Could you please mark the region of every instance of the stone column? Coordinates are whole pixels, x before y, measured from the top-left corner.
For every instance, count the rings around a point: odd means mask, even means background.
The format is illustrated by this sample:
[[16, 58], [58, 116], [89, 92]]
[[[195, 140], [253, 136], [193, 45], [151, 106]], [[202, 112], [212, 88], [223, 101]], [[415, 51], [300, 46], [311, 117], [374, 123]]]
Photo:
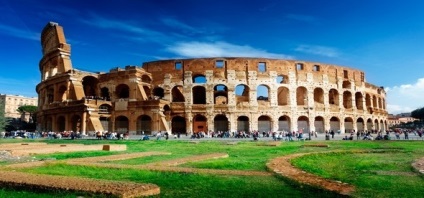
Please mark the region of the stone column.
[[83, 135], [87, 135], [86, 132], [86, 126], [88, 122], [87, 121], [87, 112], [83, 112], [81, 122], [81, 134]]

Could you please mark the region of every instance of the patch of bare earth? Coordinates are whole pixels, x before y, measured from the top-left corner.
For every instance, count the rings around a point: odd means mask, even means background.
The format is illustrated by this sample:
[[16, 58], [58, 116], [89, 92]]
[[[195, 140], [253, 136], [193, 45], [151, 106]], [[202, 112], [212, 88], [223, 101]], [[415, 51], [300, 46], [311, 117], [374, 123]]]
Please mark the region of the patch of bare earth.
[[424, 174], [424, 157], [422, 158], [421, 158], [417, 160], [412, 163], [413, 168], [418, 172], [422, 174]]
[[268, 169], [272, 171], [281, 176], [291, 179], [300, 183], [303, 183], [312, 186], [314, 186], [331, 191], [336, 192], [343, 195], [349, 195], [354, 192], [355, 188], [353, 185], [348, 184], [323, 178], [313, 174], [304, 171], [293, 166], [290, 161], [291, 159], [302, 156], [307, 154], [295, 154], [276, 158], [270, 161], [267, 165]]
[[18, 172], [10, 172], [0, 171], [0, 186], [5, 187], [17, 188], [34, 191], [66, 191], [81, 192], [88, 194], [105, 195], [109, 197], [116, 197], [125, 198], [156, 195], [160, 193], [160, 189], [157, 185], [151, 184], [145, 184], [130, 182], [119, 182], [113, 181], [82, 178], [59, 176], [47, 175], [33, 174]]

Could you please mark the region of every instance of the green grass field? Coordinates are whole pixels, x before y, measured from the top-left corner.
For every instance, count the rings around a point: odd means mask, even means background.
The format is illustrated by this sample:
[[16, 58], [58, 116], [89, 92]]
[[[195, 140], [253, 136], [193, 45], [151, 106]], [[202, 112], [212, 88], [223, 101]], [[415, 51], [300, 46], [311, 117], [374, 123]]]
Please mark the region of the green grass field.
[[[110, 162], [117, 164], [137, 165], [166, 160], [211, 153], [228, 153], [228, 158], [213, 159], [183, 164], [179, 166], [206, 169], [241, 170], [247, 171], [251, 170], [267, 172], [266, 163], [276, 157], [296, 153], [302, 153], [338, 151], [334, 153], [311, 154], [293, 160], [294, 165], [308, 172], [328, 178], [352, 184], [357, 187], [353, 197], [422, 197], [424, 190], [424, 177], [414, 172], [411, 166], [412, 161], [424, 156], [424, 141], [332, 141], [320, 142], [331, 145], [327, 148], [313, 147], [300, 147], [305, 142], [284, 142], [279, 146], [258, 146], [256, 142], [244, 141], [234, 145], [227, 145], [220, 141], [204, 141], [197, 144], [193, 144], [186, 141], [136, 141], [50, 140], [49, 143], [61, 143], [104, 144], [111, 143], [126, 144], [128, 148], [127, 152], [161, 151], [173, 153], [169, 155], [161, 155]], [[130, 181], [144, 183], [152, 183], [160, 186], [161, 194], [157, 197], [340, 197], [339, 195], [315, 188], [297, 184], [289, 179], [272, 176], [244, 176], [162, 172], [132, 169], [115, 169], [84, 166], [68, 165], [64, 163], [55, 163], [47, 166], [25, 169], [20, 170], [33, 173], [95, 178], [119, 181]], [[76, 197], [77, 195], [64, 192], [49, 192], [35, 193], [18, 190], [1, 188], [0, 197], [59, 197]], [[89, 152], [59, 153], [44, 155], [36, 155], [38, 159], [48, 158], [65, 159], [116, 154], [124, 152], [91, 151]], [[0, 140], [0, 144], [14, 142], [17, 140]], [[369, 151], [368, 152], [356, 153], [352, 151]], [[0, 163], [1, 167], [7, 163]]]

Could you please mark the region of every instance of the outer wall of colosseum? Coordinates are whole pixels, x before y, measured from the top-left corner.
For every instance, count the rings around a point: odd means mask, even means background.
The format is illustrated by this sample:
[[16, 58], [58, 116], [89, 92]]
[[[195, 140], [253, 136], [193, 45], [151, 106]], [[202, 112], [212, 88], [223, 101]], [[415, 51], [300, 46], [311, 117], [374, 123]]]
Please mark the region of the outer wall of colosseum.
[[365, 75], [362, 71], [350, 68], [312, 62], [259, 58], [231, 58], [225, 57], [169, 60], [146, 62], [142, 67], [130, 66], [123, 68], [115, 68], [106, 73], [92, 73], [73, 69], [70, 58], [70, 45], [66, 43], [62, 27], [54, 23], [49, 23], [42, 32], [43, 59], [39, 62], [42, 80], [37, 86], [40, 110], [38, 116], [40, 130], [93, 132], [104, 131], [131, 132], [131, 134], [150, 133], [161, 131], [188, 133], [203, 131], [300, 131], [320, 131], [331, 130], [345, 132], [367, 130], [385, 130], [387, 126], [386, 94], [383, 88], [365, 82]]

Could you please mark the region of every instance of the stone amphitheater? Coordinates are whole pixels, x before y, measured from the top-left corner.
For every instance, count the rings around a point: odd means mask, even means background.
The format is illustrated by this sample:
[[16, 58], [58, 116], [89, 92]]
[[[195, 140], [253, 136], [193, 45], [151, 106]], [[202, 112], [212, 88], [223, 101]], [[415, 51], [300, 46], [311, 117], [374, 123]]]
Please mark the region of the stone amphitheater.
[[71, 131], [89, 134], [98, 131], [111, 131], [135, 135], [144, 133], [151, 134], [160, 131], [187, 134], [216, 131], [244, 132], [261, 131], [284, 131], [323, 132], [331, 130], [343, 133], [352, 131], [373, 130], [385, 130], [387, 126], [386, 93], [383, 88], [366, 82], [364, 72], [356, 69], [340, 66], [306, 61], [260, 58], [248, 58], [226, 57], [163, 60], [142, 63], [142, 66], [127, 66], [123, 68], [114, 68], [107, 72], [88, 72], [75, 69], [71, 62], [71, 47], [66, 41], [63, 28], [56, 23], [50, 22], [44, 28], [41, 35], [43, 55], [39, 65], [42, 80], [36, 87], [39, 97], [38, 129], [42, 131]]

